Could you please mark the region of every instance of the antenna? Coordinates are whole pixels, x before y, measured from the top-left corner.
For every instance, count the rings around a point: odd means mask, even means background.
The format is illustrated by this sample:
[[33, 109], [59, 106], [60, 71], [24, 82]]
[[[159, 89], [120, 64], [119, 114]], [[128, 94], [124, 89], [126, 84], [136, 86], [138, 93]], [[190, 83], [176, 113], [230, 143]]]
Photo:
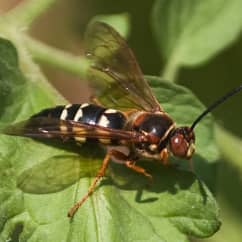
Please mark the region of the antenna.
[[205, 117], [203, 116], [205, 116], [214, 109], [218, 106], [224, 102], [229, 98], [239, 92], [242, 88], [242, 84], [239, 85], [239, 86], [233, 89], [227, 93], [223, 96], [221, 97], [209, 106], [202, 114], [198, 116], [191, 126], [190, 129], [193, 130], [197, 124], [197, 123], [201, 122], [199, 121]]

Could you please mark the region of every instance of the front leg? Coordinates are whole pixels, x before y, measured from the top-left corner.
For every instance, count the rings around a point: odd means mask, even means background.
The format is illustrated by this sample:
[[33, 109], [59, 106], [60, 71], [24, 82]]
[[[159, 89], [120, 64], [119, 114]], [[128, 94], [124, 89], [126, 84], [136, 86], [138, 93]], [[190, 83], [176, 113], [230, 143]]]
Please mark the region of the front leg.
[[169, 159], [168, 161], [169, 154], [167, 148], [163, 148], [160, 152], [160, 156], [162, 164], [166, 166], [169, 165]]
[[126, 160], [125, 163], [126, 166], [131, 169], [137, 172], [142, 174], [147, 177], [151, 180], [152, 180], [152, 175], [148, 173], [145, 169], [141, 167], [136, 165], [135, 162], [135, 161], [130, 160]]
[[140, 173], [152, 180], [152, 176], [143, 168], [139, 166], [136, 165], [136, 162], [137, 158], [132, 158], [134, 157], [134, 153], [132, 153], [128, 155], [126, 155], [119, 151], [114, 150], [112, 156], [122, 162], [119, 162], [127, 167], [138, 173]]

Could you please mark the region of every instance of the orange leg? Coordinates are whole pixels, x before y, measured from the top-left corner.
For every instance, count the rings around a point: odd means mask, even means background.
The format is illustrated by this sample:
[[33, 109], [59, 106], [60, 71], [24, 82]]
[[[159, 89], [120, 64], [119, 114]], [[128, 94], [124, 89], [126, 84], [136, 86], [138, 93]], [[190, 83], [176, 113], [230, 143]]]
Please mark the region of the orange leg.
[[151, 180], [152, 180], [152, 176], [148, 173], [147, 173], [145, 169], [139, 166], [135, 165], [135, 162], [130, 160], [126, 160], [128, 161], [125, 161], [125, 165], [129, 168], [137, 172], [142, 174], [147, 177]]
[[119, 151], [113, 150], [112, 155], [119, 159], [120, 160], [124, 161], [125, 166], [129, 168], [138, 173], [140, 173], [152, 180], [152, 176], [148, 173], [147, 173], [145, 169], [141, 167], [136, 165], [135, 162], [135, 160], [130, 160], [130, 157], [124, 154]]
[[90, 97], [90, 101], [95, 104], [99, 106], [103, 106], [102, 105], [94, 95]]
[[98, 172], [96, 176], [92, 182], [86, 194], [78, 201], [73, 205], [68, 212], [68, 217], [73, 217], [76, 212], [78, 209], [87, 199], [93, 192], [97, 184], [97, 183], [105, 174], [106, 169], [109, 163], [109, 161], [111, 157], [112, 156], [120, 160], [124, 161], [124, 164], [129, 168], [137, 172], [142, 174], [151, 179], [152, 179], [152, 176], [148, 173], [147, 173], [145, 169], [141, 167], [135, 165], [135, 162], [131, 160], [128, 160], [128, 156], [127, 156], [121, 152], [116, 150], [110, 150], [106, 155]]
[[160, 153], [161, 160], [163, 164], [164, 165], [169, 165], [169, 161], [168, 158], [169, 156], [167, 148], [163, 148], [165, 149], [162, 149]]
[[73, 217], [73, 216], [78, 209], [87, 199], [93, 192], [98, 181], [104, 176], [106, 168], [107, 168], [110, 158], [112, 154], [112, 149], [111, 151], [107, 153], [102, 163], [102, 165], [99, 170], [96, 176], [92, 182], [86, 194], [78, 201], [73, 205], [68, 212], [68, 217]]

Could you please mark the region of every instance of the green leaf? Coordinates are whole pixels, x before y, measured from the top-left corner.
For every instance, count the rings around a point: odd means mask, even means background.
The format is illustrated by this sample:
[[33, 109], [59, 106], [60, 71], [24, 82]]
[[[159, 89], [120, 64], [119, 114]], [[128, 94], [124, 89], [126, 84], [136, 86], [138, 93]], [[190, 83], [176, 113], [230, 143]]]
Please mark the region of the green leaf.
[[[66, 241], [110, 241], [114, 242], [125, 241], [188, 241], [187, 236], [202, 237], [210, 236], [219, 229], [218, 208], [216, 202], [206, 186], [191, 172], [172, 167], [164, 167], [157, 162], [140, 161], [140, 165], [146, 168], [153, 175], [153, 182], [149, 183], [146, 178], [126, 168], [119, 164], [111, 163], [106, 177], [97, 188], [95, 192], [78, 211], [72, 220], [66, 217], [68, 209], [86, 192], [103, 158], [103, 153], [97, 146], [81, 147], [63, 143], [59, 144], [48, 141], [41, 143], [25, 138], [0, 135], [0, 241], [49, 241], [53, 242]], [[57, 96], [53, 95], [53, 90], [47, 89], [43, 83], [34, 82], [28, 78], [28, 73], [22, 73], [17, 65], [16, 50], [8, 41], [0, 39], [0, 83], [1, 109], [0, 124], [3, 125], [25, 119], [42, 108], [57, 104]], [[176, 119], [178, 124], [190, 124], [203, 108], [201, 104], [187, 89], [162, 82], [156, 77], [150, 77], [156, 96], [168, 112]], [[213, 162], [218, 159], [216, 149], [213, 145], [213, 131], [211, 117], [207, 117], [197, 128], [197, 139], [198, 147], [194, 162]]]
[[242, 152], [242, 143], [241, 139], [233, 135], [222, 127], [217, 125], [215, 131], [215, 135], [217, 143], [220, 149], [224, 159], [217, 168], [217, 172], [216, 197], [218, 199], [221, 210], [221, 218], [223, 222], [223, 225], [221, 229], [216, 235], [212, 237], [214, 242], [215, 241], [223, 242], [228, 241], [240, 241], [241, 235], [241, 229], [242, 207], [241, 208], [242, 200], [241, 194], [242, 192], [242, 166], [241, 162]]
[[90, 21], [98, 21], [106, 23], [110, 25], [115, 29], [125, 38], [129, 35], [130, 29], [130, 15], [127, 13], [120, 13], [122, 14], [117, 14], [101, 15], [97, 15]]
[[153, 7], [152, 18], [152, 24], [155, 36], [162, 55], [170, 65], [183, 66], [191, 66], [200, 64], [208, 60], [213, 57], [226, 47], [234, 42], [239, 36], [241, 31], [242, 21], [241, 8], [242, 10], [242, 1], [238, 0], [224, 1], [226, 0], [205, 0], [201, 1], [197, 0], [156, 0], [156, 1]]

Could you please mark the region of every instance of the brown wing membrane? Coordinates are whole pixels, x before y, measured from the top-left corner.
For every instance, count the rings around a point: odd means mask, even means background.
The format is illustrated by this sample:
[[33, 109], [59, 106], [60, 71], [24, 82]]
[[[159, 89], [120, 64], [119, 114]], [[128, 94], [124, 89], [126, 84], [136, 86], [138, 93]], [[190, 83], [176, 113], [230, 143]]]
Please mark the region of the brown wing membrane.
[[140, 68], [135, 58], [133, 53], [123, 38], [110, 26], [104, 23], [98, 22], [94, 22], [89, 25], [86, 34], [87, 55], [92, 61], [92, 66], [89, 72], [88, 77], [95, 87], [96, 92], [95, 95], [103, 105], [115, 108], [121, 110], [135, 109], [149, 111], [153, 112], [162, 110], [160, 106], [153, 94], [147, 82], [144, 78]]
[[96, 125], [84, 124], [70, 120], [63, 120], [45, 117], [37, 117], [9, 126], [2, 132], [9, 135], [20, 136], [24, 136], [34, 138], [59, 138], [65, 140], [72, 138], [78, 137], [95, 138], [101, 139], [124, 140], [132, 142], [139, 142], [143, 137], [139, 134], [135, 132], [106, 128]]

